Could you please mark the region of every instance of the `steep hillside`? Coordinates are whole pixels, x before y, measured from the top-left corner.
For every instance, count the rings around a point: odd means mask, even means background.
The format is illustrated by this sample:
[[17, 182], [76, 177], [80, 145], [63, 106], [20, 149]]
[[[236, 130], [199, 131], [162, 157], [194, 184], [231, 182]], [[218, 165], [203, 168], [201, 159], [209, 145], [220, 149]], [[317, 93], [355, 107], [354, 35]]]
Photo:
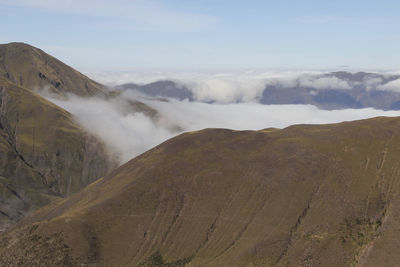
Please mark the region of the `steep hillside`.
[[58, 201], [40, 210], [10, 231], [0, 236], [0, 265], [50, 265], [79, 266], [83, 264], [96, 264], [100, 266], [240, 266], [360, 266], [394, 266], [399, 262], [399, 241], [398, 237], [400, 201], [399, 167], [400, 149], [400, 118], [377, 118], [367, 120], [320, 126], [304, 125], [289, 127], [283, 130], [269, 129], [258, 131], [238, 131], [211, 129], [181, 135], [162, 144], [125, 164], [104, 178], [95, 182], [79, 193]]
[[70, 114], [27, 89], [14, 84], [0, 76], [0, 141], [1, 145], [0, 182], [0, 229], [22, 218], [26, 213], [46, 204], [55, 196], [65, 196], [78, 191], [91, 182], [104, 175], [111, 168], [112, 164], [107, 156], [103, 145], [94, 137], [86, 133], [74, 122]]
[[[7, 44], [0, 44], [0, 75], [14, 84], [21, 87], [34, 91], [46, 90], [46, 91], [60, 96], [64, 96], [69, 93], [84, 97], [95, 96], [107, 98], [117, 97], [119, 93], [107, 90], [106, 87], [90, 79], [86, 76], [50, 55], [37, 48], [25, 43], [9, 43]], [[139, 101], [132, 101], [132, 112], [142, 112], [148, 116], [155, 117], [158, 112]]]
[[[39, 207], [48, 204], [53, 198], [64, 197], [77, 192], [90, 183], [103, 176], [116, 166], [116, 160], [108, 157], [104, 144], [96, 137], [87, 133], [74, 120], [72, 115], [35, 93], [36, 89], [45, 89], [52, 93], [61, 97], [69, 93], [84, 97], [95, 96], [105, 98], [118, 97], [118, 93], [111, 94], [105, 87], [91, 80], [80, 73], [39, 49], [23, 43], [11, 43], [0, 46], [0, 149], [1, 153], [0, 162], [0, 232]], [[159, 114], [153, 109], [138, 101], [131, 101], [126, 104], [128, 112], [141, 112], [154, 119], [158, 118]]]
[[0, 75], [4, 77], [17, 85], [30, 89], [46, 89], [54, 93], [62, 95], [66, 93], [73, 93], [80, 96], [105, 95], [106, 91], [104, 87], [96, 82], [91, 80], [77, 71], [39, 49], [23, 43], [9, 43], [0, 45]]

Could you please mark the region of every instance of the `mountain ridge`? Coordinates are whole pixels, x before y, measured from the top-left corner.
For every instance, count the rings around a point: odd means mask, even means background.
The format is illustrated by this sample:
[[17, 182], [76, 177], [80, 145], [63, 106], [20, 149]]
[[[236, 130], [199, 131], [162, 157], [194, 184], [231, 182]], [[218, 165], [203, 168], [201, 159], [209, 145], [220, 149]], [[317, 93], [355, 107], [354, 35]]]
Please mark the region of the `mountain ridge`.
[[[81, 264], [151, 266], [161, 264], [222, 266], [273, 265], [279, 266], [318, 265], [350, 266], [364, 262], [366, 266], [373, 266], [385, 259], [388, 264], [398, 262], [395, 252], [399, 241], [390, 237], [396, 234], [400, 188], [398, 182], [400, 146], [400, 118], [379, 118], [328, 125], [296, 125], [281, 130], [269, 129], [257, 131], [235, 131], [223, 129], [209, 129], [183, 134], [169, 140], [134, 159], [92, 184], [81, 192], [48, 205], [0, 238], [0, 261], [5, 265], [13, 259], [24, 260], [28, 259], [45, 264], [54, 264], [54, 255], [71, 265]], [[65, 249], [55, 251], [49, 250], [48, 243]], [[32, 247], [36, 247], [36, 255], [28, 251]]]
[[104, 86], [88, 78], [82, 74], [41, 50], [26, 43], [13, 42], [15, 43], [0, 44], [0, 74], [17, 85], [36, 90], [46, 89], [53, 93], [63, 95], [66, 93], [73, 93], [80, 96], [105, 95], [106, 91]]

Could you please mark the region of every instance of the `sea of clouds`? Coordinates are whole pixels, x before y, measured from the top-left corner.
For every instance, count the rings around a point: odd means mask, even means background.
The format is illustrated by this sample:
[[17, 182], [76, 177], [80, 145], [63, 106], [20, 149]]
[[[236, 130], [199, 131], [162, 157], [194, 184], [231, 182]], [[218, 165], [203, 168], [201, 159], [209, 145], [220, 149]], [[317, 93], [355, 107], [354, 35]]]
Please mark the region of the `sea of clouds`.
[[[111, 72], [90, 72], [86, 74], [95, 80], [112, 87], [118, 85], [129, 83], [133, 83], [142, 85], [157, 81], [168, 80], [173, 81], [191, 90], [196, 101], [203, 102], [231, 103], [244, 102], [257, 102], [257, 101], [267, 86], [274, 86], [282, 88], [305, 87], [312, 88], [318, 90], [327, 90], [331, 89], [342, 90], [348, 90], [353, 88], [354, 86], [362, 84], [368, 90], [372, 89], [389, 91], [400, 92], [400, 79], [384, 84], [381, 77], [368, 77], [364, 80], [360, 82], [351, 81], [340, 79], [334, 76], [323, 76], [331, 71], [301, 71], [297, 70], [285, 71], [269, 71], [248, 70], [244, 71], [229, 71], [223, 72], [199, 71], [195, 72], [185, 71], [180, 71], [173, 72], [163, 71]], [[392, 72], [380, 72], [382, 76], [399, 75], [399, 72], [390, 71]]]
[[[273, 82], [288, 86], [302, 82], [320, 89], [342, 86], [343, 91], [348, 89], [346, 84], [341, 80], [328, 78], [316, 79], [308, 72], [276, 72], [262, 73], [250, 72], [209, 74], [205, 73], [181, 73], [173, 75], [162, 73], [151, 73], [140, 75], [136, 73], [104, 73], [91, 76], [96, 80], [109, 85], [115, 85], [130, 82], [143, 84], [159, 80], [171, 79], [192, 86], [197, 101], [192, 102], [172, 99], [163, 100], [147, 98], [131, 91], [125, 91], [117, 97], [109, 99], [96, 97], [86, 98], [70, 95], [66, 98], [61, 99], [45, 94], [46, 98], [65, 109], [74, 115], [78, 123], [89, 132], [99, 137], [107, 146], [112, 156], [118, 158], [121, 164], [170, 138], [186, 131], [192, 131], [207, 128], [226, 128], [238, 130], [257, 130], [271, 127], [282, 128], [296, 124], [317, 124], [332, 123], [370, 118], [378, 116], [400, 116], [400, 111], [384, 111], [371, 108], [362, 109], [322, 110], [310, 105], [263, 105], [255, 102], [256, 96], [261, 92], [267, 83]], [[133, 111], [129, 103], [139, 100], [157, 111], [160, 115], [155, 119], [149, 117], [142, 113]], [[214, 100], [214, 103], [204, 103], [203, 100]], [[395, 82], [391, 85], [397, 88]]]

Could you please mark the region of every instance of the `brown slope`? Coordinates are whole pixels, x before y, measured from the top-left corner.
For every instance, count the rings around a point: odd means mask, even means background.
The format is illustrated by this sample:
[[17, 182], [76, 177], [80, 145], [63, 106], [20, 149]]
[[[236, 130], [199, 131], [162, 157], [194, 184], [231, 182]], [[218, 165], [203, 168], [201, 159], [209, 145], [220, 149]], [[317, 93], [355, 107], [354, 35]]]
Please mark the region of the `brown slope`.
[[[95, 137], [87, 133], [78, 125], [74, 121], [72, 115], [35, 93], [35, 89], [46, 89], [55, 94], [61, 96], [71, 93], [85, 97], [93, 96], [108, 97], [117, 97], [105, 91], [105, 87], [91, 80], [80, 73], [39, 49], [23, 43], [11, 43], [0, 46], [0, 167], [0, 231], [24, 217], [28, 213], [46, 204], [56, 196], [61, 197], [77, 192], [90, 183], [103, 176], [114, 166], [113, 159], [108, 159], [103, 143]], [[130, 101], [129, 106], [129, 112], [142, 112], [156, 119], [159, 115], [155, 110], [138, 101]]]
[[[105, 86], [94, 81], [59, 60], [39, 49], [28, 44], [13, 42], [15, 43], [0, 44], [0, 76], [21, 87], [35, 91], [42, 91], [60, 96], [62, 97], [69, 93], [84, 97], [96, 96], [106, 98], [114, 98], [119, 96], [120, 92], [107, 90]], [[155, 120], [161, 116], [157, 111], [150, 107], [139, 101], [130, 101], [130, 113], [141, 112]]]
[[0, 75], [4, 77], [17, 85], [30, 89], [46, 89], [56, 94], [63, 95], [66, 93], [73, 93], [80, 96], [105, 95], [106, 93], [104, 86], [92, 80], [70, 67], [39, 49], [24, 43], [11, 43], [0, 45]]
[[55, 197], [65, 196], [78, 191], [88, 184], [101, 177], [110, 169], [111, 165], [110, 161], [106, 155], [103, 144], [84, 131], [74, 122], [72, 117], [69, 113], [27, 89], [14, 84], [0, 76], [0, 184], [0, 228], [4, 228], [23, 217], [27, 213], [46, 204]]
[[399, 259], [399, 198], [400, 118], [377, 118], [368, 120], [320, 126], [295, 126], [280, 130], [247, 131], [241, 132], [226, 130], [205, 130], [176, 137], [125, 164], [106, 177], [92, 184], [81, 192], [43, 208], [18, 227], [0, 237], [0, 264], [71, 265], [95, 263], [99, 266], [125, 266], [179, 264], [188, 263], [193, 266], [352, 266], [363, 263], [367, 266], [395, 266]]

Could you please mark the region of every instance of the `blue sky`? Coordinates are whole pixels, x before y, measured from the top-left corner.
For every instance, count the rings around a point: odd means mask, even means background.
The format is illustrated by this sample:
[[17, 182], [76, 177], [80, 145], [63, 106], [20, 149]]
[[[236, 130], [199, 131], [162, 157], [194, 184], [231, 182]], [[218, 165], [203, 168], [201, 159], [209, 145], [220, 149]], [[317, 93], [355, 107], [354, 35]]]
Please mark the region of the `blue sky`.
[[0, 43], [6, 43], [16, 41], [25, 42], [41, 48], [76, 68], [87, 70], [161, 69], [314, 69], [375, 69], [400, 70], [400, 2], [395, 0], [363, 1], [284, 0], [264, 1], [249, 0], [245, 1], [225, 0], [159, 0], [108, 0], [0, 0]]

